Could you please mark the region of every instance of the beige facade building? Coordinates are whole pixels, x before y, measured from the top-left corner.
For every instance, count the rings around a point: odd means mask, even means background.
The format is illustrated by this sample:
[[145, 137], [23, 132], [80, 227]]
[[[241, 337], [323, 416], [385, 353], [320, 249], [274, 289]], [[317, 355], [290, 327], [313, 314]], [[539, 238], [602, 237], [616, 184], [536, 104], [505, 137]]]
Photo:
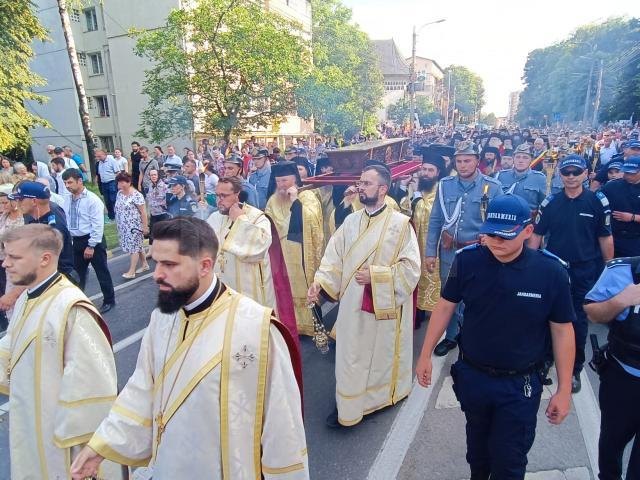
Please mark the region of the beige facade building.
[[519, 105], [521, 91], [517, 91], [515, 92], [511, 92], [509, 96], [509, 104], [507, 118], [507, 123], [511, 124], [515, 123], [515, 120], [517, 113]]
[[382, 106], [377, 113], [378, 120], [382, 122], [386, 121], [387, 117], [387, 110], [389, 106], [396, 103], [406, 95], [410, 74], [410, 64], [406, 62], [397, 45], [393, 39], [386, 40], [372, 40], [378, 55], [379, 66], [384, 78], [384, 93]]
[[[152, 147], [148, 139], [136, 137], [135, 133], [140, 127], [140, 113], [146, 106], [146, 97], [141, 93], [145, 70], [151, 65], [133, 53], [135, 42], [128, 34], [131, 28], [146, 29], [163, 27], [170, 10], [180, 8], [185, 2], [180, 0], [93, 0], [80, 9], [71, 9], [69, 13], [86, 91], [93, 130], [99, 146], [111, 152], [120, 146], [128, 156], [131, 142], [135, 140]], [[35, 7], [39, 20], [49, 32], [50, 42], [34, 42], [35, 57], [32, 63], [33, 70], [47, 80], [47, 85], [37, 90], [50, 100], [43, 105], [29, 104], [31, 110], [51, 122], [51, 128], [38, 127], [32, 131], [32, 147], [34, 158], [47, 161], [46, 145], [68, 145], [86, 158], [86, 148], [78, 112], [78, 102], [59, 16], [57, 2], [53, 0], [34, 0]], [[305, 31], [311, 32], [311, 0], [265, 0], [265, 8], [301, 23]], [[303, 135], [313, 130], [311, 125], [293, 115], [280, 125], [280, 132], [260, 132], [264, 134]], [[170, 143], [174, 144], [180, 154], [183, 146], [193, 148], [197, 132], [189, 138], [174, 138], [165, 140], [163, 147]]]
[[[435, 60], [424, 57], [416, 56], [415, 60], [416, 82], [416, 96], [425, 96], [439, 109], [444, 89], [443, 85], [444, 77], [444, 71]], [[410, 56], [406, 61], [410, 66], [412, 60]]]

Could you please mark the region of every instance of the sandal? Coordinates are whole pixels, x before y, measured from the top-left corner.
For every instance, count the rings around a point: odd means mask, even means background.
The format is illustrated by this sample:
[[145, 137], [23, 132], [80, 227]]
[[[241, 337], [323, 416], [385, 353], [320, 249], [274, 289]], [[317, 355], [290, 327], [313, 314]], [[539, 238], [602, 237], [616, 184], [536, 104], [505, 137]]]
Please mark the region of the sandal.
[[149, 271], [150, 270], [150, 266], [148, 264], [136, 270], [135, 273], [137, 274]]
[[136, 275], [135, 273], [131, 274], [126, 273], [122, 274], [122, 277], [126, 279], [134, 279]]

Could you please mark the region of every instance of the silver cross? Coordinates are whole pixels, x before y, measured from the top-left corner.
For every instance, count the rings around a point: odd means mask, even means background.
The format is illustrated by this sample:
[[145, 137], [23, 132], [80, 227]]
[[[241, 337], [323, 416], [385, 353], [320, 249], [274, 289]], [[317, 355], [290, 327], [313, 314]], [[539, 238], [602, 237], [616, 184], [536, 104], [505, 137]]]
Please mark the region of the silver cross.
[[238, 352], [233, 355], [233, 358], [240, 363], [241, 366], [244, 370], [248, 366], [250, 362], [256, 361], [256, 356], [248, 349], [247, 345], [243, 345], [242, 349]]

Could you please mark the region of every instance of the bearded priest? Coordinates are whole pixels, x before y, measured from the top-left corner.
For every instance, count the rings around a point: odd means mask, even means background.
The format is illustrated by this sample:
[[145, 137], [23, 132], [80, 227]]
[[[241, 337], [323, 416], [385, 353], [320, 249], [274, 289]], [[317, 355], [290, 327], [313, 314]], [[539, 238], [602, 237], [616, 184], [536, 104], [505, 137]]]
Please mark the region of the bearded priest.
[[[32, 479], [68, 479], [71, 462], [107, 415], [117, 393], [115, 362], [108, 330], [97, 310], [83, 292], [57, 271], [58, 261], [63, 245], [61, 233], [47, 225], [33, 224], [10, 230], [2, 238], [5, 254], [4, 266], [12, 284], [27, 287], [18, 299], [6, 334], [0, 341], [0, 392], [9, 396], [11, 478], [15, 480]], [[122, 473], [120, 466], [106, 462], [98, 473], [99, 478], [119, 479]]]
[[323, 221], [322, 207], [316, 195], [311, 190], [299, 191], [302, 185], [296, 162], [285, 161], [275, 164], [272, 168], [269, 190], [269, 196], [265, 212], [274, 222], [280, 241], [289, 279], [295, 310], [298, 332], [304, 335], [314, 335], [314, 326], [311, 310], [307, 306], [306, 295], [320, 262], [324, 248]]
[[360, 422], [365, 415], [398, 402], [409, 394], [412, 383], [413, 293], [420, 276], [420, 252], [415, 234], [409, 218], [387, 206], [385, 200], [391, 181], [390, 171], [383, 164], [365, 167], [356, 186], [363, 209], [349, 215], [329, 241], [314, 281], [308, 291], [308, 302], [318, 302], [321, 291], [334, 301], [340, 301], [335, 329], [336, 337], [336, 409], [327, 419], [328, 427], [352, 426]]
[[294, 343], [287, 328], [273, 319], [271, 310], [229, 288], [216, 277], [213, 270], [218, 250], [218, 241], [212, 229], [205, 221], [190, 217], [180, 217], [154, 225], [152, 255], [156, 263], [154, 278], [159, 286], [158, 307], [152, 314], [149, 326], [142, 340], [136, 369], [116, 401], [111, 411], [72, 466], [73, 479], [80, 479], [94, 475], [103, 457], [132, 466], [152, 466], [154, 480], [167, 480], [195, 478], [239, 479], [273, 478], [305, 479], [309, 477], [302, 413], [299, 358], [292, 358], [288, 347]]

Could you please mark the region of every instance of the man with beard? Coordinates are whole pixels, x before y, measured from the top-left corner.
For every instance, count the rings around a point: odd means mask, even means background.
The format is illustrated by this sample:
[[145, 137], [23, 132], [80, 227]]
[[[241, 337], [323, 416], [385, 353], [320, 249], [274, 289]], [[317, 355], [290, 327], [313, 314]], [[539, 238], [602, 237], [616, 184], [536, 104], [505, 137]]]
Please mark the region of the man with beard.
[[[32, 224], [8, 231], [2, 239], [6, 255], [3, 265], [11, 282], [26, 289], [19, 297], [7, 333], [0, 341], [0, 392], [10, 397], [10, 437], [11, 479], [39, 478], [67, 478], [71, 460], [91, 437], [108, 412], [117, 394], [115, 362], [108, 331], [97, 310], [86, 296], [63, 275], [57, 271], [59, 256], [62, 249], [62, 235], [48, 225]], [[120, 478], [120, 468], [113, 464], [103, 466], [98, 475], [103, 478]]]
[[530, 148], [528, 144], [522, 144], [515, 149], [513, 169], [500, 171], [496, 178], [501, 183], [504, 193], [513, 193], [525, 199], [527, 202], [532, 213], [534, 219], [539, 206], [546, 196], [546, 176], [541, 172], [532, 170], [529, 168], [532, 158]]
[[[477, 146], [468, 140], [460, 143], [455, 154], [455, 160], [458, 176], [444, 177], [439, 183], [430, 217], [427, 237], [425, 262], [427, 270], [431, 273], [436, 272], [436, 261], [438, 256], [440, 262], [439, 269], [441, 285], [445, 284], [457, 250], [478, 242], [480, 229], [488, 203], [492, 198], [502, 193], [499, 181], [482, 174], [479, 170], [479, 154]], [[435, 349], [435, 355], [443, 356], [456, 347], [459, 326], [462, 322], [462, 303], [457, 309], [447, 329], [447, 336]]]
[[384, 200], [391, 182], [390, 172], [381, 165], [373, 165], [365, 168], [356, 186], [363, 209], [348, 216], [342, 225], [330, 239], [313, 283], [309, 288], [307, 301], [317, 303], [321, 292], [335, 301], [340, 301], [335, 328], [336, 340], [336, 410], [327, 417], [327, 425], [332, 428], [352, 426], [362, 421], [364, 415], [396, 403], [406, 397], [411, 389], [413, 293], [420, 275], [420, 250], [408, 217], [388, 207]]
[[237, 177], [222, 177], [216, 187], [217, 204], [218, 210], [211, 215], [207, 221], [214, 231], [220, 243], [220, 249], [214, 271], [226, 285], [251, 298], [262, 305], [275, 309], [280, 321], [286, 325], [293, 334], [297, 334], [295, 315], [280, 243], [278, 238], [273, 241], [273, 229], [269, 218], [260, 210], [245, 203], [241, 203], [239, 197], [242, 190], [242, 184]]
[[305, 335], [313, 335], [314, 331], [312, 312], [307, 307], [306, 294], [320, 263], [324, 247], [322, 206], [312, 191], [298, 191], [301, 185], [297, 163], [286, 161], [273, 165], [269, 191], [270, 193], [265, 212], [274, 222], [281, 244], [294, 303], [298, 333]]
[[429, 272], [426, 268], [426, 246], [430, 215], [432, 210], [436, 194], [436, 187], [444, 169], [444, 162], [437, 147], [433, 146], [424, 147], [422, 151], [423, 158], [418, 183], [418, 189], [413, 195], [411, 202], [412, 222], [416, 231], [422, 262], [422, 270], [418, 286], [415, 329], [418, 329], [423, 321], [430, 315], [440, 295], [441, 286], [437, 271]]
[[154, 225], [152, 255], [156, 263], [154, 278], [159, 286], [158, 303], [142, 341], [136, 369], [117, 399], [111, 411], [72, 466], [71, 473], [75, 480], [93, 476], [103, 457], [134, 466], [152, 465], [154, 479], [219, 478], [231, 479], [258, 478], [272, 479], [287, 472], [287, 478], [308, 479], [308, 471], [300, 392], [295, 376], [299, 373], [299, 357], [292, 357], [287, 346], [292, 340], [287, 330], [272, 318], [272, 311], [227, 287], [213, 274], [219, 242], [207, 222], [194, 218], [180, 217]]
[[481, 154], [481, 158], [479, 166], [481, 173], [485, 174], [490, 176], [501, 169], [501, 163], [500, 152], [498, 148], [493, 146], [486, 146], [483, 150]]

